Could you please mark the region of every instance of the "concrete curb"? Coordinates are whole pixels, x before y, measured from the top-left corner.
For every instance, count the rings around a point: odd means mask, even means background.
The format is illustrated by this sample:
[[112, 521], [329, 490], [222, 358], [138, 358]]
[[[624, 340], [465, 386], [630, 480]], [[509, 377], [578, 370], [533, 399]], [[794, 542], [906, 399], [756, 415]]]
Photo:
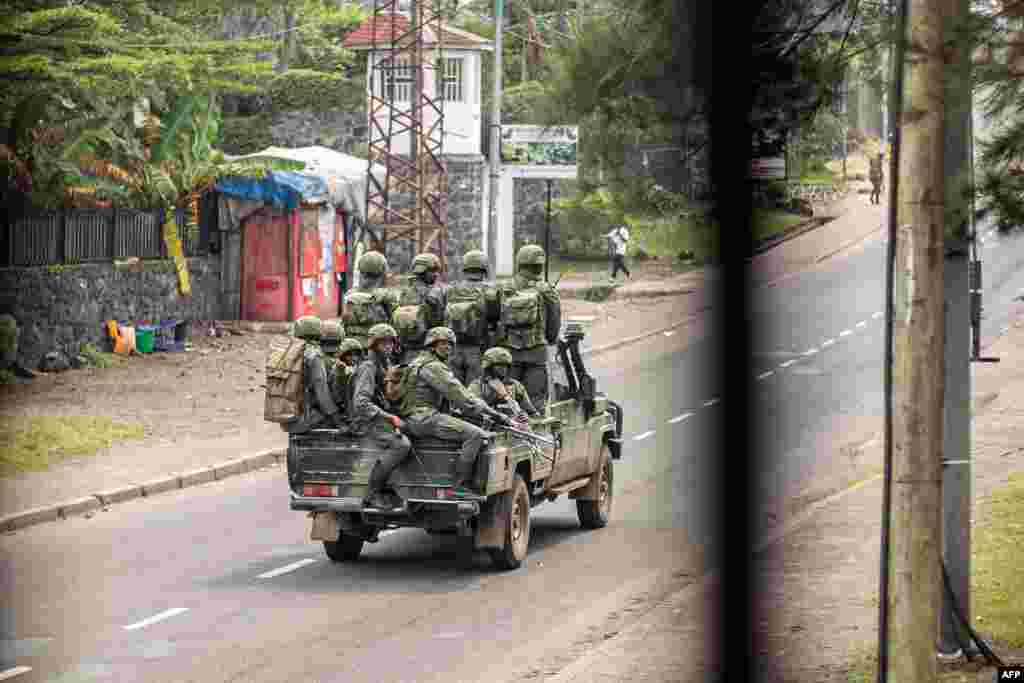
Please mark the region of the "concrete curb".
[[665, 333], [690, 323], [712, 308], [708, 305], [699, 309], [682, 320], [671, 325], [614, 342], [591, 348], [581, 349], [581, 355], [599, 355], [645, 339]]
[[0, 533], [6, 533], [43, 523], [56, 521], [84, 515], [119, 503], [220, 480], [235, 475], [255, 471], [268, 466], [279, 464], [285, 457], [285, 450], [278, 448], [264, 450], [249, 456], [190, 471], [179, 475], [172, 475], [141, 484], [134, 484], [55, 504], [19, 512], [0, 518]]

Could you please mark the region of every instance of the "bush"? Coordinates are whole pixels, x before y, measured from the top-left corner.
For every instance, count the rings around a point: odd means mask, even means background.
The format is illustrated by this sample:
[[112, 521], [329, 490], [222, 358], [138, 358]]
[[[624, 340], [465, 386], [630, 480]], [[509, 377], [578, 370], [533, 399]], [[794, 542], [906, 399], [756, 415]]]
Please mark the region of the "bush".
[[297, 69], [293, 68], [280, 73], [272, 79], [268, 87], [272, 107], [274, 111], [329, 111], [333, 110], [356, 111], [364, 109], [366, 105], [365, 81], [359, 77], [347, 78], [339, 73], [330, 73], [308, 69]]
[[0, 385], [5, 385], [14, 384], [16, 381], [16, 375], [11, 371], [7, 369], [0, 369]]
[[109, 368], [124, 362], [123, 358], [112, 353], [101, 352], [91, 344], [86, 344], [81, 347], [80, 353], [86, 360], [89, 366], [97, 368]]

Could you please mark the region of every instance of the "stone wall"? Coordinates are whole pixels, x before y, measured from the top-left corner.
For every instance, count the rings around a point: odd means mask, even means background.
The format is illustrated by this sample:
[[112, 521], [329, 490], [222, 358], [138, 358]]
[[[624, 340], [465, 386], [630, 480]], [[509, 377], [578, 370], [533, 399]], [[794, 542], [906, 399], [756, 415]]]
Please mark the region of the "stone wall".
[[187, 298], [179, 295], [176, 274], [171, 261], [148, 261], [137, 271], [116, 268], [112, 263], [88, 264], [51, 269], [46, 267], [0, 269], [0, 313], [12, 314], [20, 329], [18, 362], [28, 368], [37, 368], [45, 354], [57, 350], [72, 358], [77, 355], [84, 344], [91, 344], [101, 351], [110, 351], [112, 345], [106, 330], [106, 320], [138, 323], [170, 319], [193, 320], [212, 320], [223, 318], [220, 274], [221, 261], [219, 256], [188, 258], [192, 295]]
[[[528, 179], [516, 178], [513, 183], [515, 197], [514, 202], [513, 233], [516, 252], [524, 244], [534, 243], [544, 246], [545, 242], [547, 199], [547, 181], [542, 179]], [[552, 211], [554, 215], [554, 202], [561, 197], [571, 195], [576, 181], [558, 180], [551, 180]], [[561, 249], [561, 239], [558, 218], [552, 214], [551, 223], [551, 252], [558, 253]]]

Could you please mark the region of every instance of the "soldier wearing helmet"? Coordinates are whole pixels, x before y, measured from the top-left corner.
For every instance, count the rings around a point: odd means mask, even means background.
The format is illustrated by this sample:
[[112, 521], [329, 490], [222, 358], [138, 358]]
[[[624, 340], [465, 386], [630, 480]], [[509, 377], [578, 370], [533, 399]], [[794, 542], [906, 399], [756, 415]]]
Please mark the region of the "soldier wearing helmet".
[[557, 289], [541, 279], [546, 256], [544, 250], [539, 245], [524, 245], [518, 252], [516, 258], [516, 274], [513, 283], [505, 283], [500, 287], [501, 333], [495, 344], [509, 350], [512, 357], [510, 376], [524, 385], [534, 406], [542, 413], [545, 409], [549, 392], [548, 347], [557, 343], [561, 322], [561, 305]]
[[324, 356], [326, 370], [329, 378], [332, 376], [334, 367], [337, 361], [337, 355], [339, 346], [345, 334], [344, 327], [339, 321], [323, 321], [321, 327], [320, 346]]
[[445, 325], [456, 333], [458, 344], [452, 352], [449, 366], [464, 385], [469, 386], [481, 375], [481, 352], [489, 345], [490, 329], [497, 324], [500, 316], [498, 293], [494, 284], [486, 281], [488, 267], [485, 254], [478, 250], [470, 250], [463, 258], [464, 279], [448, 287], [445, 314]]
[[338, 346], [336, 359], [329, 375], [332, 396], [343, 414], [348, 415], [348, 409], [351, 404], [353, 381], [356, 369], [361, 359], [363, 348], [359, 341], [349, 337], [344, 339]]
[[424, 339], [426, 332], [430, 329], [444, 324], [446, 301], [446, 291], [443, 285], [437, 281], [441, 270], [440, 258], [431, 253], [422, 253], [415, 256], [412, 265], [412, 273], [407, 284], [397, 292], [397, 305], [392, 316], [392, 323], [399, 334], [399, 343], [401, 347], [400, 363], [408, 363], [425, 347]]
[[390, 323], [396, 304], [395, 294], [383, 286], [388, 270], [387, 259], [378, 251], [366, 251], [356, 265], [360, 275], [358, 286], [348, 292], [345, 297], [342, 318], [347, 336], [354, 338], [366, 347], [369, 340], [369, 331], [375, 324]]
[[[426, 349], [408, 366], [407, 375], [410, 379], [399, 409], [400, 414], [406, 419], [409, 431], [415, 438], [429, 437], [461, 442], [461, 453], [456, 465], [455, 484], [457, 488], [465, 488], [471, 484], [478, 455], [493, 435], [477, 426], [446, 413], [451, 404], [468, 413], [488, 416], [501, 424], [510, 425], [510, 420], [471, 395], [448, 367], [449, 355], [456, 342], [454, 332], [447, 327], [435, 327], [428, 331], [424, 341]], [[476, 488], [481, 489], [484, 482], [476, 481]]]
[[368, 332], [368, 354], [355, 371], [350, 414], [352, 432], [363, 437], [364, 444], [380, 454], [370, 473], [366, 504], [373, 508], [388, 509], [395, 507], [399, 503], [394, 499], [384, 495], [383, 489], [389, 475], [409, 454], [411, 443], [403, 433], [404, 423], [394, 412], [384, 395], [384, 376], [389, 367], [398, 335], [390, 325], [382, 323], [373, 326]]
[[500, 347], [491, 347], [482, 356], [483, 375], [469, 385], [469, 390], [472, 395], [481, 399], [488, 405], [507, 414], [514, 419], [524, 413], [529, 417], [538, 417], [539, 413], [533, 405], [523, 384], [509, 376], [513, 356], [507, 349]]
[[292, 330], [293, 336], [306, 341], [303, 351], [304, 392], [303, 415], [285, 428], [291, 434], [304, 433], [316, 427], [341, 427], [344, 423], [344, 417], [332, 397], [323, 352], [319, 345], [322, 334], [322, 322], [317, 316], [304, 316], [295, 321]]

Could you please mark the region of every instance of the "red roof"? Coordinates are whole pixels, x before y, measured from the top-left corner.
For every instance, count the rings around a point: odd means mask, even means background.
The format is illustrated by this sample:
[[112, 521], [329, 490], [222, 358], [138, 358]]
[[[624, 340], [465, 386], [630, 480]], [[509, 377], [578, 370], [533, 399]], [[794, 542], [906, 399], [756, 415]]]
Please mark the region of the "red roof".
[[[409, 31], [410, 23], [407, 15], [390, 13], [377, 15], [375, 25], [373, 17], [368, 18], [355, 30], [346, 36], [343, 42], [343, 46], [350, 49], [372, 49], [374, 29], [376, 27], [376, 45], [382, 49], [388, 47], [392, 38], [392, 25], [394, 28], [395, 36], [399, 38]], [[462, 49], [493, 49], [490, 41], [473, 33], [442, 24], [441, 28], [443, 48]], [[434, 34], [428, 27], [425, 32], [425, 44], [431, 45], [436, 43]]]

